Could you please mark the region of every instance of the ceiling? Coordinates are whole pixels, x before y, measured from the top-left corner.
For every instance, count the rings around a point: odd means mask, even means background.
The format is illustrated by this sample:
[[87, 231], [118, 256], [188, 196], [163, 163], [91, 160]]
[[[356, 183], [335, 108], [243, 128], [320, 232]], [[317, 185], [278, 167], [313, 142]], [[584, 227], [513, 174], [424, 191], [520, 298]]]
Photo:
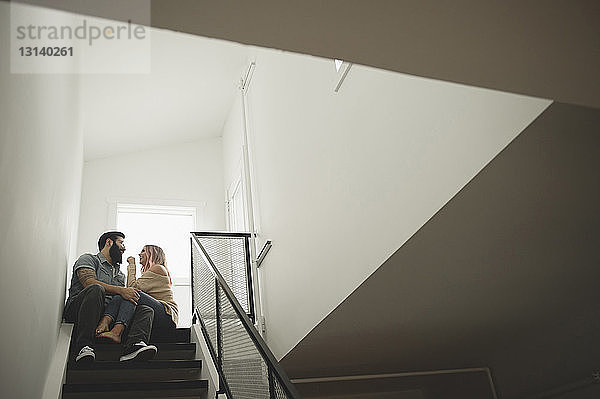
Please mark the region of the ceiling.
[[[549, 1], [539, 0], [525, 1], [517, 0], [495, 1], [463, 0], [444, 2], [433, 0], [382, 0], [375, 3], [359, 0], [306, 0], [299, 2], [272, 0], [236, 3], [235, 7], [227, 2], [207, 0], [180, 0], [175, 4], [169, 0], [151, 0], [151, 26], [255, 45], [344, 60], [409, 74], [588, 106], [600, 108], [600, 2], [593, 0]], [[124, 21], [133, 18], [135, 22], [146, 23], [134, 17], [115, 0], [99, 2], [67, 0], [24, 0], [31, 3]]]
[[593, 0], [550, 1], [538, 0], [527, 1], [515, 0], [494, 1], [464, 0], [445, 2], [437, 0], [384, 0], [373, 2], [358, 0], [307, 0], [300, 2], [285, 2], [278, 0], [268, 0], [260, 2], [241, 2], [234, 7], [226, 2], [187, 0], [178, 1], [176, 8], [169, 0], [152, 0], [151, 25], [249, 44], [344, 60], [413, 75], [600, 108], [600, 2]]
[[[88, 160], [168, 145], [221, 136], [223, 126], [235, 96], [239, 93], [239, 81], [247, 65], [248, 47], [234, 43], [152, 28], [150, 34], [151, 52], [151, 73], [115, 74], [83, 74], [81, 80], [82, 127], [84, 134], [84, 158]], [[106, 54], [116, 62], [123, 62], [122, 59]]]

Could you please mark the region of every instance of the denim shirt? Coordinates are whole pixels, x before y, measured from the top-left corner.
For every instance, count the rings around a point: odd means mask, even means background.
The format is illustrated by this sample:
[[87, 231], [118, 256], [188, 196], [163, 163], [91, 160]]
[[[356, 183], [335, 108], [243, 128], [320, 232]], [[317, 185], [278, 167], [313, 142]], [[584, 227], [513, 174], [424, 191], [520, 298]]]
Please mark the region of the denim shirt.
[[[69, 299], [67, 300], [67, 304], [84, 288], [77, 275], [77, 270], [81, 268], [89, 268], [95, 271], [97, 280], [112, 285], [125, 287], [125, 274], [117, 267], [113, 267], [106, 259], [103, 254], [99, 252], [97, 255], [88, 254], [84, 254], [80, 256], [73, 266], [73, 273], [71, 283], [69, 290]], [[112, 298], [112, 294], [106, 294], [105, 299], [105, 304]]]

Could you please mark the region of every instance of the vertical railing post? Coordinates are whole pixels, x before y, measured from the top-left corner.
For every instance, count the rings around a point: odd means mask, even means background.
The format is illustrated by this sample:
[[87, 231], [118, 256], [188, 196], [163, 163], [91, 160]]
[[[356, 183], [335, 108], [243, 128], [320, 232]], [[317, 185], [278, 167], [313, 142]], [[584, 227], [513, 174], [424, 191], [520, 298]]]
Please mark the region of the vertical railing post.
[[215, 295], [216, 305], [215, 309], [217, 336], [217, 359], [219, 368], [223, 367], [222, 366], [222, 343], [221, 320], [221, 314], [219, 292], [219, 286], [218, 281], [219, 280], [215, 279]]
[[248, 237], [244, 237], [244, 250], [245, 256], [244, 256], [246, 268], [247, 283], [248, 303], [248, 309], [250, 313], [250, 318], [254, 324], [256, 322], [256, 311], [254, 305], [254, 295], [252, 273], [252, 266], [250, 252], [250, 243]]
[[269, 396], [270, 399], [275, 399], [275, 389], [273, 381], [273, 377], [271, 369], [272, 368], [267, 365], [268, 375]]
[[190, 286], [190, 290], [192, 305], [192, 324], [196, 324], [196, 306], [194, 298], [195, 297], [194, 292], [194, 262], [193, 243], [193, 239], [190, 235], [190, 279], [191, 277]]

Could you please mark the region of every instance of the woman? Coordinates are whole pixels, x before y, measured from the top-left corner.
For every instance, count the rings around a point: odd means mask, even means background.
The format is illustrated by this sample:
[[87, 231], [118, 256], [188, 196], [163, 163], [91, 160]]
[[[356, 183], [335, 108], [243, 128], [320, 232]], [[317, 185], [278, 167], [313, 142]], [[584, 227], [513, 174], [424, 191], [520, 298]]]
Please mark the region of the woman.
[[[166, 266], [165, 252], [159, 247], [154, 245], [145, 245], [139, 255], [142, 275], [136, 280], [136, 266], [134, 257], [127, 257], [128, 264], [127, 287], [132, 287], [140, 290], [138, 304], [150, 306], [154, 311], [153, 328], [164, 329], [175, 328], [178, 318], [178, 309], [173, 297], [173, 293], [171, 287], [172, 283], [169, 272]], [[126, 327], [133, 317], [136, 305], [129, 301], [124, 300], [121, 296], [115, 295], [107, 306], [103, 317], [96, 330], [97, 336], [109, 339], [120, 344], [122, 334]], [[109, 332], [110, 324], [114, 326]]]

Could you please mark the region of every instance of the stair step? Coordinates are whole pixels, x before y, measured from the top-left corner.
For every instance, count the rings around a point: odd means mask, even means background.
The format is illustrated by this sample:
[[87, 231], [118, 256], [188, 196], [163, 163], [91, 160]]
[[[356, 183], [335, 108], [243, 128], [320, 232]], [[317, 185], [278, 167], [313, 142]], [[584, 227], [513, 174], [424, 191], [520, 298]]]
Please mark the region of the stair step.
[[141, 362], [97, 361], [92, 363], [84, 364], [78, 364], [74, 362], [69, 362], [66, 383], [71, 384], [94, 383], [107, 383], [115, 381], [124, 382], [131, 382], [184, 380], [196, 380], [200, 379], [201, 369], [201, 360], [151, 360], [153, 361]]
[[66, 384], [63, 385], [63, 398], [69, 399], [84, 398], [90, 399], [144, 398], [186, 398], [206, 396], [209, 381], [201, 379], [201, 361], [195, 359], [196, 343], [190, 343], [190, 328], [178, 328], [178, 329], [153, 333], [150, 343], [156, 345], [158, 350], [154, 360], [143, 362], [118, 362], [123, 346], [109, 341], [101, 341], [94, 344], [96, 359], [93, 363], [78, 364], [73, 361], [77, 351], [72, 347], [70, 360], [67, 367]]
[[87, 399], [105, 399], [109, 396], [111, 399], [132, 398], [180, 398], [197, 397], [207, 392], [208, 386], [208, 380], [195, 380], [191, 381], [183, 380], [175, 380], [173, 381], [149, 382], [143, 382], [139, 383], [133, 382], [104, 383], [84, 384], [65, 384], [63, 387], [63, 399], [78, 399], [84, 397]]
[[[196, 347], [196, 343], [188, 343], [172, 342], [170, 343], [155, 343], [158, 351], [154, 360], [163, 360], [182, 359], [186, 360], [195, 358]], [[122, 345], [111, 343], [98, 343], [94, 345], [97, 362], [98, 361], [103, 361], [118, 360], [121, 354], [122, 349]], [[72, 349], [70, 359], [74, 359], [76, 355], [75, 351]]]
[[125, 362], [117, 361], [99, 361], [84, 363], [78, 363], [71, 361], [68, 362], [68, 371], [87, 370], [119, 370], [142, 369], [155, 369], [178, 368], [186, 368], [201, 367], [202, 361], [200, 360], [151, 360], [143, 362], [129, 361]]
[[189, 343], [191, 335], [191, 330], [188, 326], [188, 328], [178, 328], [174, 330], [162, 331], [155, 331], [150, 339], [151, 343], [163, 343], [172, 342]]

